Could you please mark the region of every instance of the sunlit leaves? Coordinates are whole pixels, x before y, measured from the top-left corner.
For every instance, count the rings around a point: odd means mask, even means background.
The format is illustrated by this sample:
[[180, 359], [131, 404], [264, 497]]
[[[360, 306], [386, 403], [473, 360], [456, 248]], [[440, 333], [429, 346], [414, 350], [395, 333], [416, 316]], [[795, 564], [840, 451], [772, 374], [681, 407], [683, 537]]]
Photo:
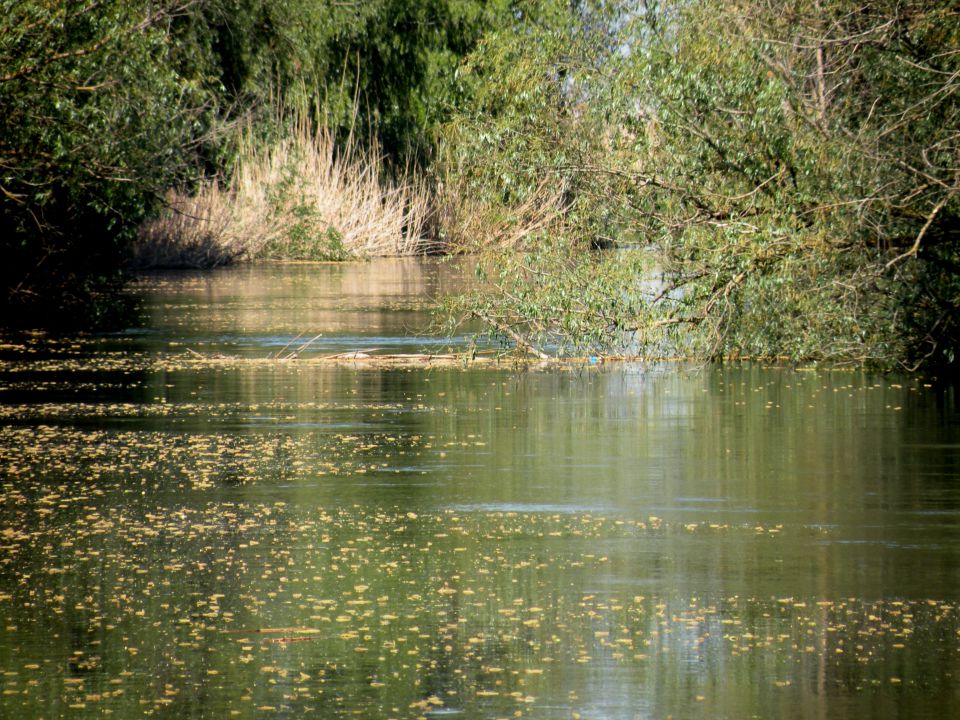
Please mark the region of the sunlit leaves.
[[[624, 10], [621, 16], [584, 16], [593, 3], [575, 4], [559, 32], [547, 22], [529, 22], [509, 39], [493, 35], [464, 68], [488, 107], [463, 107], [450, 135], [448, 186], [469, 186], [460, 210], [484, 220], [471, 230], [486, 243], [519, 245], [533, 253], [520, 260], [491, 252], [486, 290], [456, 307], [455, 318], [472, 311], [512, 343], [540, 346], [599, 346], [612, 354], [623, 350], [614, 328], [641, 328], [631, 339], [644, 356], [781, 358], [890, 366], [953, 363], [958, 335], [957, 220], [960, 200], [956, 127], [958, 123], [957, 18], [936, 2], [879, 2], [864, 6], [839, 0], [779, 5], [761, 2], [662, 2], [602, 5]], [[644, 244], [652, 253], [656, 275], [637, 273], [633, 287], [624, 283], [615, 264], [582, 256], [587, 245]], [[580, 45], [579, 38], [604, 27], [612, 39]], [[563, 191], [563, 204], [540, 192], [541, 184]], [[531, 214], [528, 206], [551, 211], [545, 215]]]

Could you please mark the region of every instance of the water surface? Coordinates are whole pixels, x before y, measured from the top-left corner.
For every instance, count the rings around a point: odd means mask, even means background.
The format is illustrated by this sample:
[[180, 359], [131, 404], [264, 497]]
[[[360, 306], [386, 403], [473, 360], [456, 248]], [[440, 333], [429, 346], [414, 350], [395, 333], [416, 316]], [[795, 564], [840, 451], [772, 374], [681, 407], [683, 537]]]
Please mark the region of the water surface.
[[[454, 264], [401, 262], [276, 266], [146, 277], [136, 289], [144, 301], [144, 326], [111, 336], [22, 343], [0, 349], [0, 717], [369, 718], [461, 717], [466, 718], [944, 718], [960, 714], [960, 423], [954, 386], [923, 378], [763, 367], [573, 366], [563, 370], [384, 368], [316, 363], [315, 357], [357, 349], [379, 352], [438, 352], [468, 341], [431, 336], [431, 302], [470, 276]], [[321, 337], [288, 361], [281, 358], [318, 333]]]

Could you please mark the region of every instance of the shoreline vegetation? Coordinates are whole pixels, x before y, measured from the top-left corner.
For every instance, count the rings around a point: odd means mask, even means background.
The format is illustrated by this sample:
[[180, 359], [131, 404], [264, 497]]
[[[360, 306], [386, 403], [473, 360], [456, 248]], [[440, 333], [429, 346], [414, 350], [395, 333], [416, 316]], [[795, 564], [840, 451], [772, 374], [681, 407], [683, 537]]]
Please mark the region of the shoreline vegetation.
[[141, 225], [131, 249], [129, 264], [132, 269], [180, 268], [210, 268], [237, 262], [263, 260], [297, 260], [338, 261], [379, 256], [424, 255], [438, 252], [438, 247], [425, 236], [429, 198], [424, 180], [407, 168], [394, 179], [387, 179], [377, 140], [362, 146], [351, 134], [339, 145], [330, 127], [313, 128], [303, 112], [293, 118], [289, 132], [273, 142], [259, 143], [249, 127], [241, 133], [235, 169], [224, 187], [217, 178], [202, 182], [192, 193], [168, 192], [164, 210]]
[[207, 267], [268, 259], [335, 261], [377, 256], [476, 253], [478, 289], [443, 303], [449, 327], [478, 318], [495, 338], [532, 356], [681, 356], [705, 360], [745, 357], [893, 369], [952, 368], [960, 359], [960, 11], [936, 0], [801, 0], [785, 5], [764, 0], [660, 0], [641, 4], [604, 0], [376, 0], [366, 4], [261, 0], [117, 0], [51, 9], [47, 2], [0, 0], [0, 225], [4, 255], [2, 316], [7, 327], [110, 323], [127, 271], [153, 267]]

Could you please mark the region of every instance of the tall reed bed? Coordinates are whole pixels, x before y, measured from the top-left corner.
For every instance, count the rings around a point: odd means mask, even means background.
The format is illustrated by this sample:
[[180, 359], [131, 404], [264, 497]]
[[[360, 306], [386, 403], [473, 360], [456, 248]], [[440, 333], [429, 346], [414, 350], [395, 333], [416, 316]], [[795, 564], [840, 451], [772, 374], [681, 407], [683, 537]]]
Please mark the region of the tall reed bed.
[[393, 179], [388, 179], [377, 147], [365, 148], [352, 139], [338, 145], [328, 128], [313, 129], [310, 123], [300, 117], [280, 140], [266, 144], [257, 142], [249, 129], [241, 137], [239, 156], [232, 178], [225, 187], [215, 181], [204, 183], [191, 195], [171, 191], [164, 212], [142, 226], [131, 260], [134, 267], [209, 267], [250, 259], [340, 260], [355, 257], [423, 254], [437, 249], [425, 236], [429, 207], [426, 184], [409, 169]]

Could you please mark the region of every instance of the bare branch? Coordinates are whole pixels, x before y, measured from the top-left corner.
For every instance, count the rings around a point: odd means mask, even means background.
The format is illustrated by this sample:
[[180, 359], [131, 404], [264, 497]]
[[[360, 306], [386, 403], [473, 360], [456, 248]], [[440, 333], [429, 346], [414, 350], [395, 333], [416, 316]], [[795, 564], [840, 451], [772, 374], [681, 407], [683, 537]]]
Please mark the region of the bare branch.
[[888, 270], [894, 265], [909, 257], [914, 256], [918, 253], [921, 243], [923, 239], [936, 217], [960, 189], [955, 187], [951, 192], [947, 193], [934, 207], [928, 215], [926, 221], [919, 232], [911, 248], [891, 260], [884, 266], [884, 270]]

